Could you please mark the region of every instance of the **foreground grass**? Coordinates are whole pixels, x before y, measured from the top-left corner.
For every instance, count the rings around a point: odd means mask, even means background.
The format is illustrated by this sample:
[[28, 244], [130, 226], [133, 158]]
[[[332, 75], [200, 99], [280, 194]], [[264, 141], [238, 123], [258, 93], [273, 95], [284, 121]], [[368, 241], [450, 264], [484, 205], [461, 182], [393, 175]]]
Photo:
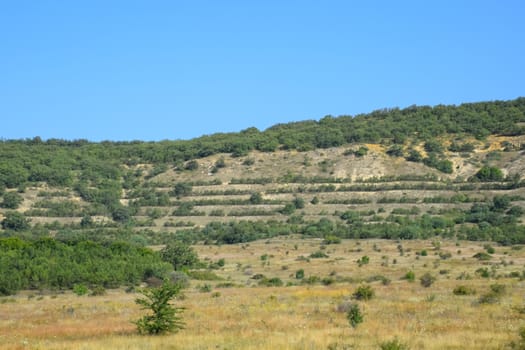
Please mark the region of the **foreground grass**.
[[[439, 252], [429, 241], [402, 242], [403, 256], [399, 251], [399, 243], [388, 241], [345, 241], [341, 244], [328, 246], [324, 250], [330, 257], [322, 259], [300, 259], [321, 248], [319, 240], [282, 239], [245, 245], [213, 247], [205, 246], [196, 247], [201, 257], [212, 262], [222, 258], [226, 261], [225, 267], [215, 272], [225, 280], [217, 282], [196, 281], [185, 293], [185, 298], [177, 303], [187, 308], [184, 317], [187, 328], [174, 335], [156, 337], [138, 336], [131, 321], [140, 318], [141, 312], [134, 301], [137, 295], [118, 290], [109, 291], [106, 296], [78, 297], [70, 293], [42, 296], [23, 293], [13, 298], [0, 298], [0, 348], [4, 349], [358, 349], [379, 348], [380, 343], [396, 337], [412, 349], [501, 349], [517, 337], [518, 328], [524, 324], [522, 309], [525, 284], [517, 278], [504, 277], [510, 273], [523, 271], [525, 252], [497, 246], [492, 262], [479, 262], [471, 256], [484, 249], [480, 243], [461, 242], [459, 247], [453, 242], [442, 242]], [[365, 315], [364, 322], [355, 329], [350, 327], [344, 313], [338, 311], [363, 281], [379, 274], [391, 280], [389, 284], [370, 282], [376, 293], [375, 299], [359, 303]], [[298, 285], [294, 271], [303, 267], [306, 276], [332, 277], [341, 281], [328, 285]], [[496, 304], [478, 304], [479, 297], [490, 290], [489, 284], [504, 284], [507, 290]], [[271, 277], [277, 276], [292, 285], [287, 287], [261, 287], [251, 278], [255, 273]], [[417, 280], [426, 271], [437, 277], [437, 281], [429, 288], [422, 287]], [[458, 285], [466, 285], [477, 291], [476, 295], [456, 296], [451, 291]], [[491, 278], [482, 278], [474, 272], [481, 266], [493, 271]], [[402, 279], [408, 270], [415, 272], [416, 281], [412, 283]], [[371, 263], [359, 267], [355, 261], [366, 254]], [[453, 251], [453, 256], [443, 261], [435, 253]], [[212, 292], [200, 292], [203, 283], [211, 284]], [[215, 284], [229, 281], [235, 287], [221, 288]], [[417, 257], [415, 253], [423, 249], [428, 250], [428, 256]], [[469, 275], [471, 279], [457, 280], [459, 275]]]

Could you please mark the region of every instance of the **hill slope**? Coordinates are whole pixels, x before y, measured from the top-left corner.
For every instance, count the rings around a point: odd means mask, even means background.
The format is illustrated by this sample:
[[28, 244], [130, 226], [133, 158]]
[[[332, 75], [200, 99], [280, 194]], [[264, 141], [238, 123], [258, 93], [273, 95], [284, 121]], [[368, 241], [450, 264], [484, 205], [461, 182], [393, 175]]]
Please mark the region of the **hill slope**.
[[0, 219], [3, 223], [2, 235], [54, 236], [60, 239], [126, 239], [142, 244], [158, 244], [181, 238], [188, 240], [232, 243], [282, 234], [300, 233], [312, 236], [418, 238], [436, 235], [474, 239], [491, 239], [506, 243], [525, 243], [525, 233], [521, 222], [525, 204], [525, 158], [523, 154], [525, 135], [525, 98], [510, 101], [485, 102], [458, 106], [412, 107], [403, 110], [391, 109], [353, 117], [326, 117], [320, 120], [277, 125], [263, 132], [253, 128], [238, 133], [210, 135], [187, 141], [90, 143], [84, 140], [9, 140], [0, 143], [0, 192], [3, 198]]

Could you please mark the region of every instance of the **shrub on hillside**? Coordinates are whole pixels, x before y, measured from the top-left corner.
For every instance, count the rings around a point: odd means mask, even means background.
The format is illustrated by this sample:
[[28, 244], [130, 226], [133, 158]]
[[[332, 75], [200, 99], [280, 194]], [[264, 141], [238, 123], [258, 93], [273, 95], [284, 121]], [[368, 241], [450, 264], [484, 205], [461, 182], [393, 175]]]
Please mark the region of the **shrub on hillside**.
[[359, 300], [363, 300], [367, 301], [373, 298], [375, 294], [374, 290], [373, 289], [370, 285], [365, 284], [358, 287], [355, 291], [352, 296], [356, 299]]
[[426, 288], [430, 287], [436, 280], [436, 278], [429, 273], [428, 272], [421, 276], [420, 281], [421, 285]]

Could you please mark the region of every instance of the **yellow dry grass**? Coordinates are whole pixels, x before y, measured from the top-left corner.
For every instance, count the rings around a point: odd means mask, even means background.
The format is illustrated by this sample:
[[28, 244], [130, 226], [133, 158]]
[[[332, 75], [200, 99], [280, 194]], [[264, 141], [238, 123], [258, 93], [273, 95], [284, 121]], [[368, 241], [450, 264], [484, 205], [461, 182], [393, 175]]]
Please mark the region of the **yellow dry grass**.
[[[365, 241], [346, 240], [341, 244], [327, 246], [324, 250], [330, 258], [303, 260], [320, 248], [320, 241], [313, 239], [283, 238], [229, 246], [196, 246], [201, 258], [213, 261], [224, 258], [227, 264], [215, 273], [237, 286], [229, 288], [215, 287], [216, 282], [194, 281], [178, 304], [185, 307], [186, 328], [174, 335], [153, 337], [137, 335], [131, 321], [139, 318], [142, 312], [134, 302], [137, 295], [115, 290], [99, 297], [78, 297], [70, 293], [56, 295], [33, 296], [26, 292], [9, 299], [0, 299], [0, 348], [5, 349], [340, 349], [375, 349], [382, 342], [396, 337], [412, 349], [500, 349], [517, 338], [518, 330], [524, 323], [523, 316], [518, 309], [523, 306], [525, 286], [518, 278], [481, 278], [474, 272], [482, 266], [503, 277], [514, 271], [521, 272], [525, 261], [525, 251], [497, 246], [493, 259], [486, 265], [471, 257], [484, 249], [482, 243], [444, 241], [438, 252], [431, 241], [408, 241], [398, 242], [377, 240]], [[374, 275], [382, 275], [390, 279], [392, 283], [369, 282], [377, 294], [372, 300], [358, 302], [365, 315], [364, 322], [355, 329], [350, 327], [343, 311], [338, 313], [338, 307], [350, 300], [352, 292], [365, 280]], [[259, 272], [269, 277], [279, 276], [284, 282], [297, 283], [294, 271], [304, 268], [306, 276], [346, 278], [346, 282], [329, 285], [295, 285], [284, 287], [260, 287], [251, 277]], [[506, 284], [507, 291], [497, 304], [477, 304], [478, 297], [487, 292], [493, 283]], [[431, 272], [438, 280], [429, 288], [422, 287], [417, 279], [425, 272]], [[475, 288], [477, 295], [457, 296], [451, 292], [459, 284]], [[411, 283], [401, 279], [409, 269], [416, 273], [416, 281]], [[206, 282], [214, 285], [212, 293], [201, 293], [198, 287]], [[365, 255], [369, 256], [370, 263], [359, 268], [355, 260]], [[452, 257], [445, 260], [439, 258], [439, 252], [451, 252]], [[464, 272], [472, 277], [467, 280], [456, 280]], [[428, 256], [416, 256], [423, 249], [427, 249]], [[399, 243], [405, 252], [400, 256]]]

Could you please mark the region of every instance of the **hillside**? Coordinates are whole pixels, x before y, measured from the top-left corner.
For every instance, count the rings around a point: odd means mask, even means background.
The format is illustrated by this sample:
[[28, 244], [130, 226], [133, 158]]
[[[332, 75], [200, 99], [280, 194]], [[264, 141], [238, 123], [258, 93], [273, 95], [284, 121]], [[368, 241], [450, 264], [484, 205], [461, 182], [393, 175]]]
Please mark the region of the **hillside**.
[[65, 240], [87, 237], [94, 240], [123, 239], [146, 245], [166, 243], [173, 239], [231, 243], [284, 234], [299, 233], [317, 237], [332, 235], [345, 238], [422, 238], [436, 235], [474, 239], [490, 239], [505, 243], [525, 243], [525, 233], [522, 224], [525, 201], [525, 156], [525, 98], [510, 101], [485, 102], [455, 106], [416, 107], [383, 110], [357, 116], [326, 117], [320, 120], [277, 125], [261, 132], [254, 128], [237, 133], [212, 135], [186, 141], [92, 143], [84, 140], [6, 140], [0, 143], [0, 192], [3, 196], [0, 219], [3, 223], [2, 236], [42, 237], [50, 236]]

